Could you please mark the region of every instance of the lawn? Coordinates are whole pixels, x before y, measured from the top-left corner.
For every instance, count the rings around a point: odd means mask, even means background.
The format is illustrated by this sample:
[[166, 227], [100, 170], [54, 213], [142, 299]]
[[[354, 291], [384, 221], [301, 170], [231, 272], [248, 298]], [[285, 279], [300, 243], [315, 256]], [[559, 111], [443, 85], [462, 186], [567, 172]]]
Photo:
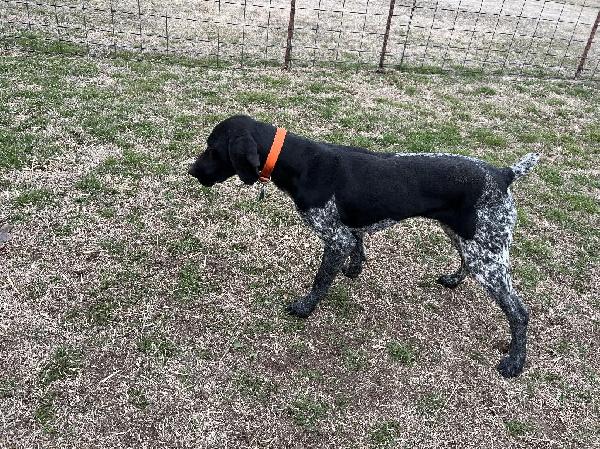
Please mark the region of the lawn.
[[[0, 229], [0, 296], [0, 447], [30, 448], [211, 447], [380, 448], [403, 447], [597, 447], [600, 443], [600, 229], [600, 86], [557, 80], [486, 77], [472, 73], [440, 74], [390, 71], [384, 75], [366, 71], [203, 68], [190, 59], [89, 58], [58, 44], [28, 49], [7, 41], [0, 63]], [[265, 200], [257, 202], [258, 186], [245, 187], [237, 178], [208, 190], [186, 175], [188, 161], [201, 150], [214, 124], [234, 113], [245, 113], [311, 138], [393, 152], [443, 151], [476, 156], [499, 165], [510, 165], [526, 152], [539, 151], [543, 157], [535, 171], [512, 187], [520, 211], [511, 257], [516, 286], [531, 309], [528, 362], [523, 375], [510, 381], [500, 377], [495, 368], [509, 339], [506, 318], [472, 279], [452, 291], [438, 286], [435, 278], [458, 267], [458, 256], [434, 222], [415, 218], [367, 239], [367, 267], [356, 281], [340, 278], [312, 317], [304, 321], [286, 316], [283, 305], [307, 291], [320, 258], [321, 244], [300, 221], [289, 199], [270, 185]]]

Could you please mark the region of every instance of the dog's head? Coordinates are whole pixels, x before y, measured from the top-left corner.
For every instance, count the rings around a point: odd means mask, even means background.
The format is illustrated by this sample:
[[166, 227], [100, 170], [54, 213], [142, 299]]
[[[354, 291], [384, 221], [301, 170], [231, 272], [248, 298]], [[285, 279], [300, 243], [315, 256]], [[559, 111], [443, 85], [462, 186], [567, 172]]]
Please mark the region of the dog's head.
[[189, 169], [188, 173], [198, 179], [201, 184], [208, 187], [224, 181], [237, 174], [244, 183], [250, 185], [258, 180], [260, 163], [256, 143], [252, 135], [256, 123], [252, 118], [245, 116], [233, 116], [219, 123], [212, 131], [207, 141], [207, 149], [199, 155]]

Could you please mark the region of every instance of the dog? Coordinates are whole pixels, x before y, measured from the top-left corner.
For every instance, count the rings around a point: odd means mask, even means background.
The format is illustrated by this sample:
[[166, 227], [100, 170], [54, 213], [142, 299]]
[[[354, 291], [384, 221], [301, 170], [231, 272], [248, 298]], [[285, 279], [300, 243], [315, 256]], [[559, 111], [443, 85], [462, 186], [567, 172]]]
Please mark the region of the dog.
[[[285, 136], [279, 157], [272, 169], [272, 182], [292, 199], [303, 221], [314, 230], [324, 244], [324, 252], [310, 292], [287, 306], [289, 314], [304, 318], [309, 316], [326, 293], [339, 272], [350, 278], [356, 278], [361, 272], [366, 259], [362, 236], [384, 229], [406, 218], [420, 216], [438, 221], [461, 257], [461, 266], [456, 272], [439, 277], [438, 282], [447, 288], [455, 288], [470, 274], [486, 289], [505, 314], [511, 330], [511, 341], [508, 353], [496, 367], [501, 375], [508, 378], [521, 374], [526, 358], [526, 343], [529, 311], [513, 288], [509, 265], [509, 248], [516, 219], [516, 209], [509, 185], [532, 170], [540, 158], [537, 153], [529, 153], [511, 167], [498, 168], [475, 158], [443, 153], [377, 153], [365, 149], [313, 141], [290, 133]], [[221, 122], [213, 130], [207, 140], [207, 147], [189, 168], [189, 173], [205, 186], [210, 187], [236, 175], [248, 186], [258, 182], [278, 131], [274, 126], [237, 114]]]

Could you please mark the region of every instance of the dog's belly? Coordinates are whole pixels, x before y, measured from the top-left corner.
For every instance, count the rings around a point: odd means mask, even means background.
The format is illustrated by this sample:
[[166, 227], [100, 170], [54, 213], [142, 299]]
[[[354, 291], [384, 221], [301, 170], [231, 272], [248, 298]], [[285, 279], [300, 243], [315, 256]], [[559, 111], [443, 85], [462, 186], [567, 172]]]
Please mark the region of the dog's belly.
[[397, 220], [389, 219], [385, 219], [369, 225], [360, 227], [356, 227], [348, 226], [342, 222], [335, 201], [334, 196], [321, 208], [313, 208], [303, 211], [297, 210], [305, 222], [324, 240], [335, 240], [339, 239], [338, 234], [343, 234], [342, 229], [349, 230], [355, 232], [364, 232], [371, 234], [385, 229], [399, 222]]
[[350, 228], [354, 231], [367, 232], [365, 233], [372, 234], [378, 232], [394, 225], [398, 223], [398, 221], [390, 219], [386, 219], [375, 223], [371, 225], [358, 228]]

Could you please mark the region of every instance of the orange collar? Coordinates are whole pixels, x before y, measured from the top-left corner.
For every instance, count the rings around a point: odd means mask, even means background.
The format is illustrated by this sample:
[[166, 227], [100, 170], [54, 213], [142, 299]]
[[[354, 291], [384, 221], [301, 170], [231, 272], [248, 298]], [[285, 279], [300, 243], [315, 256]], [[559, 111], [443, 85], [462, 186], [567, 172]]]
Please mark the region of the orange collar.
[[265, 163], [259, 175], [259, 182], [266, 183], [270, 181], [270, 177], [273, 170], [277, 161], [283, 146], [285, 139], [287, 131], [283, 128], [277, 128], [273, 142]]

